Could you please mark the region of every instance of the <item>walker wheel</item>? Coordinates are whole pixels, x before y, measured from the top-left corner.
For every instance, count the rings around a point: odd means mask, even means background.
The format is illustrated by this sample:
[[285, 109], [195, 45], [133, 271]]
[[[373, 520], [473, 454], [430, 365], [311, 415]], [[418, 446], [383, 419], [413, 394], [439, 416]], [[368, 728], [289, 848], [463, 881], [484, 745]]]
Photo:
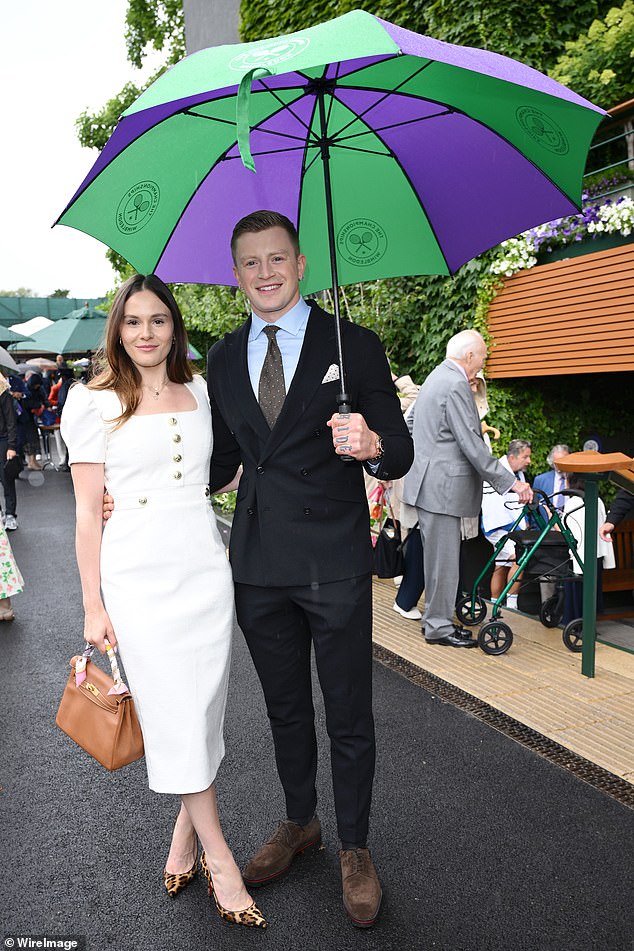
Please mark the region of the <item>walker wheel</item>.
[[473, 626], [481, 623], [486, 616], [487, 610], [487, 606], [481, 597], [476, 595], [475, 599], [469, 595], [460, 599], [456, 606], [456, 614], [460, 622], [464, 624]]
[[583, 619], [574, 619], [567, 624], [563, 631], [562, 637], [564, 645], [572, 652], [582, 652], [582, 646], [583, 624]]
[[543, 625], [548, 628], [555, 628], [560, 621], [562, 613], [561, 608], [559, 608], [559, 597], [555, 595], [546, 600], [541, 606], [540, 611], [540, 620]]
[[501, 655], [509, 650], [513, 641], [513, 633], [510, 627], [505, 623], [498, 620], [492, 620], [481, 626], [478, 636], [478, 644], [482, 651], [489, 655]]

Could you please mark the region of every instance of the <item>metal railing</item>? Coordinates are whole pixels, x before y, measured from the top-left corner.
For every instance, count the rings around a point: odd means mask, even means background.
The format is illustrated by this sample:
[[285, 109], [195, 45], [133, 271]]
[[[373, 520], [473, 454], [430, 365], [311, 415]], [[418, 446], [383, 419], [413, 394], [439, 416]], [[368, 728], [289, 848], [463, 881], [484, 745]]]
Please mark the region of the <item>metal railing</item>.
[[[620, 127], [624, 130], [617, 134], [593, 143], [589, 151], [586, 173], [584, 175], [584, 183], [603, 174], [622, 172], [626, 177], [622, 182], [606, 188], [592, 195], [592, 200], [608, 197], [615, 195], [634, 197], [634, 126], [632, 113], [628, 113], [627, 118], [619, 117], [606, 120], [599, 129], [599, 134], [607, 131], [611, 125]], [[622, 142], [624, 146], [621, 150], [617, 144]], [[597, 167], [591, 167], [596, 160]], [[620, 155], [614, 156], [615, 149]]]

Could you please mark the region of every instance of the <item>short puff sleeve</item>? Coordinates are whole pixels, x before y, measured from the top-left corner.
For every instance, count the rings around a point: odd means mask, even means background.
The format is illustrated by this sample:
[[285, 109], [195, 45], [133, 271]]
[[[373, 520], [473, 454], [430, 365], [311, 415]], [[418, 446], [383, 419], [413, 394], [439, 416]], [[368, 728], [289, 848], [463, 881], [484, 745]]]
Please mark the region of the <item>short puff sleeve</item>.
[[96, 405], [93, 393], [86, 385], [77, 383], [69, 391], [63, 410], [61, 424], [61, 434], [69, 452], [69, 463], [105, 463], [107, 434], [103, 418]]

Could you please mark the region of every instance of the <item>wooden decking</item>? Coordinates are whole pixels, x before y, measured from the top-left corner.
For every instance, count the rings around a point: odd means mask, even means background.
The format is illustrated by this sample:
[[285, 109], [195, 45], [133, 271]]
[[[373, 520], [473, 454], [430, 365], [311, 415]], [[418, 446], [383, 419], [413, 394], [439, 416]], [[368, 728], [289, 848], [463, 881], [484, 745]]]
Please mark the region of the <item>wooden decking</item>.
[[504, 611], [505, 619], [512, 627], [515, 637], [512, 647], [505, 656], [491, 657], [476, 649], [468, 650], [434, 647], [426, 644], [422, 636], [420, 623], [403, 619], [392, 608], [396, 590], [392, 582], [374, 580], [374, 641], [417, 666], [460, 688], [621, 778], [634, 784], [634, 655], [597, 643], [595, 679], [589, 679], [581, 675], [581, 655], [570, 653], [563, 644], [560, 629], [547, 629], [535, 620], [511, 611]]

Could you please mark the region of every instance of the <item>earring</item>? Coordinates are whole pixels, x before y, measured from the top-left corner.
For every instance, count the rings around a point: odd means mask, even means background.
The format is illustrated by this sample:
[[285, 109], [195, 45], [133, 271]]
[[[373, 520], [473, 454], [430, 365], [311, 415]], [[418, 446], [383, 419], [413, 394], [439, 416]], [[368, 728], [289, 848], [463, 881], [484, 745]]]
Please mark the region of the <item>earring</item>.
[[122, 342], [122, 338], [120, 336], [119, 339], [119, 345], [122, 346], [123, 346]]

